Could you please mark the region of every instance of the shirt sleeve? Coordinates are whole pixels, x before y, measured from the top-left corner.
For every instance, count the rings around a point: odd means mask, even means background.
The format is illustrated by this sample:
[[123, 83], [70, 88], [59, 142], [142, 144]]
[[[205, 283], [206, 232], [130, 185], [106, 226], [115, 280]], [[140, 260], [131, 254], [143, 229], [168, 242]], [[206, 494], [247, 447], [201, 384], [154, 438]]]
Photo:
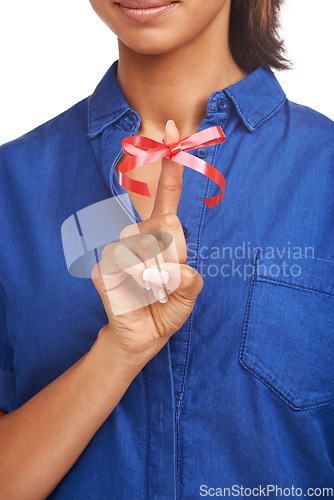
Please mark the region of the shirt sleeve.
[[[13, 365], [13, 350], [7, 336], [5, 305], [2, 294], [0, 292], [0, 408], [8, 413], [14, 409], [15, 389], [15, 379]], [[2, 293], [3, 289], [0, 282], [0, 291]]]

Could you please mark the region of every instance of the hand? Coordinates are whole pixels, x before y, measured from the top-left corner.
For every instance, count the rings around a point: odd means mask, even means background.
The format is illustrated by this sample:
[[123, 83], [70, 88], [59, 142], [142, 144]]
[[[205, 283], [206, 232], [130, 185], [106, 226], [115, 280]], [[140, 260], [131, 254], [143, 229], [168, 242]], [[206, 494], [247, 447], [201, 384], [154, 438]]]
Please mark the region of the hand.
[[[92, 274], [93, 281], [100, 295], [110, 322], [101, 331], [101, 335], [107, 335], [112, 344], [126, 353], [133, 353], [145, 358], [145, 362], [152, 358], [165, 344], [168, 340], [185, 322], [193, 309], [197, 297], [203, 286], [203, 280], [200, 274], [185, 263], [187, 259], [187, 248], [181, 223], [176, 214], [182, 189], [183, 166], [163, 159], [161, 172], [154, 207], [150, 218], [139, 223], [128, 226], [121, 233], [119, 242], [109, 244], [103, 249], [101, 261], [95, 265]], [[168, 121], [164, 137], [165, 144], [171, 144], [179, 140], [179, 133], [174, 122]]]

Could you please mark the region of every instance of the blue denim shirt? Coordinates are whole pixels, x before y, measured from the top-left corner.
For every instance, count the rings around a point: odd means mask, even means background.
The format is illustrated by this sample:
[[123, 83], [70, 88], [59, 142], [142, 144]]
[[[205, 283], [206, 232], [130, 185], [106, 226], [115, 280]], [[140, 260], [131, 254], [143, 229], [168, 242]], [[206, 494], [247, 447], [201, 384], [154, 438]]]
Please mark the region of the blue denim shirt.
[[[95, 499], [190, 499], [231, 491], [236, 497], [243, 489], [270, 485], [280, 488], [321, 488], [334, 486], [334, 179], [333, 157], [334, 127], [329, 119], [308, 108], [289, 101], [272, 72], [261, 67], [236, 84], [209, 96], [206, 115], [199, 130], [220, 124], [227, 138], [223, 144], [191, 151], [216, 167], [227, 178], [224, 200], [211, 210], [201, 201], [220, 192], [217, 185], [204, 176], [185, 167], [178, 214], [186, 236], [189, 263], [203, 275], [204, 286], [186, 323], [136, 377], [126, 394], [50, 497], [54, 499], [88, 500]], [[60, 228], [66, 218], [87, 206], [125, 192], [113, 170], [122, 152], [121, 140], [139, 130], [140, 117], [127, 103], [116, 79], [117, 60], [90, 96], [47, 123], [0, 148], [0, 298], [0, 407], [9, 412], [20, 406], [76, 362], [90, 349], [107, 317], [92, 280], [71, 277], [65, 264]], [[280, 489], [270, 496], [283, 496]]]

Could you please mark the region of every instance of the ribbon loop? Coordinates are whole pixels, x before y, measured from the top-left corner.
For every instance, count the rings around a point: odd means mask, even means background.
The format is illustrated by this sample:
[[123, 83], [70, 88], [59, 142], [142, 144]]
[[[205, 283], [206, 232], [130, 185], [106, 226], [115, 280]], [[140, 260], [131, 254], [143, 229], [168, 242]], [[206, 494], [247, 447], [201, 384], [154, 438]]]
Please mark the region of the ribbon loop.
[[150, 196], [147, 184], [136, 180], [128, 178], [125, 174], [131, 170], [163, 158], [179, 163], [201, 173], [209, 178], [219, 186], [222, 192], [217, 195], [203, 200], [209, 208], [217, 205], [222, 201], [225, 188], [225, 180], [222, 174], [214, 167], [205, 161], [186, 152], [186, 151], [200, 147], [206, 147], [217, 144], [222, 143], [226, 138], [223, 131], [220, 126], [214, 126], [196, 133], [185, 138], [180, 141], [168, 145], [154, 141], [146, 137], [138, 136], [131, 136], [122, 140], [123, 152], [130, 156], [119, 165], [119, 181], [121, 186], [130, 191], [146, 196]]

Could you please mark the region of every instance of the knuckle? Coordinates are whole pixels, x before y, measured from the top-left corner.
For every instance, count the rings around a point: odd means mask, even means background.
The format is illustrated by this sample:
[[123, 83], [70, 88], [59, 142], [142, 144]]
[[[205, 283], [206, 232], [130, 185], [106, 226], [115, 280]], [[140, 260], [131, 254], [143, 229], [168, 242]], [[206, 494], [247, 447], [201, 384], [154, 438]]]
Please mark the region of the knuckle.
[[179, 263], [181, 264], [185, 264], [187, 260], [187, 253], [185, 252], [181, 253], [180, 251], [179, 256]]
[[91, 278], [95, 284], [97, 282], [98, 270], [98, 264], [95, 264], [92, 269], [91, 274]]
[[97, 290], [100, 291], [101, 289], [101, 285], [103, 282], [103, 276], [101, 275], [100, 264], [101, 263], [98, 263], [94, 265], [94, 266], [91, 273], [91, 278]]
[[102, 252], [102, 259], [107, 262], [111, 261], [116, 260], [122, 256], [124, 252], [123, 253], [124, 246], [118, 243], [113, 243], [107, 245]]
[[170, 192], [177, 192], [182, 190], [182, 182], [176, 182], [178, 183], [169, 184], [165, 184], [167, 185], [163, 186], [163, 189]]
[[185, 264], [187, 260], [188, 252], [187, 245], [184, 238], [182, 240], [178, 242], [177, 247], [177, 251], [178, 255], [179, 263], [184, 264]]
[[156, 247], [157, 243], [157, 240], [153, 234], [146, 234], [144, 235], [143, 236], [144, 242], [147, 247], [150, 248]]
[[124, 248], [123, 246], [119, 244], [115, 244], [108, 255], [112, 258], [116, 260], [122, 257], [124, 253]]
[[193, 282], [196, 275], [196, 271], [192, 268], [189, 266], [184, 266], [182, 272], [182, 282], [183, 286], [190, 286]]
[[102, 251], [101, 256], [102, 259], [105, 258], [105, 257], [109, 252], [111, 248], [112, 244], [108, 243], [110, 244], [108, 244], [104, 247]]
[[180, 224], [180, 221], [177, 215], [172, 213], [168, 213], [163, 215], [163, 222], [166, 227], [169, 228], [173, 229], [174, 228]]
[[135, 226], [137, 226], [137, 224], [131, 224], [122, 229], [122, 230], [119, 236], [119, 239], [125, 238], [131, 236], [135, 233]]

